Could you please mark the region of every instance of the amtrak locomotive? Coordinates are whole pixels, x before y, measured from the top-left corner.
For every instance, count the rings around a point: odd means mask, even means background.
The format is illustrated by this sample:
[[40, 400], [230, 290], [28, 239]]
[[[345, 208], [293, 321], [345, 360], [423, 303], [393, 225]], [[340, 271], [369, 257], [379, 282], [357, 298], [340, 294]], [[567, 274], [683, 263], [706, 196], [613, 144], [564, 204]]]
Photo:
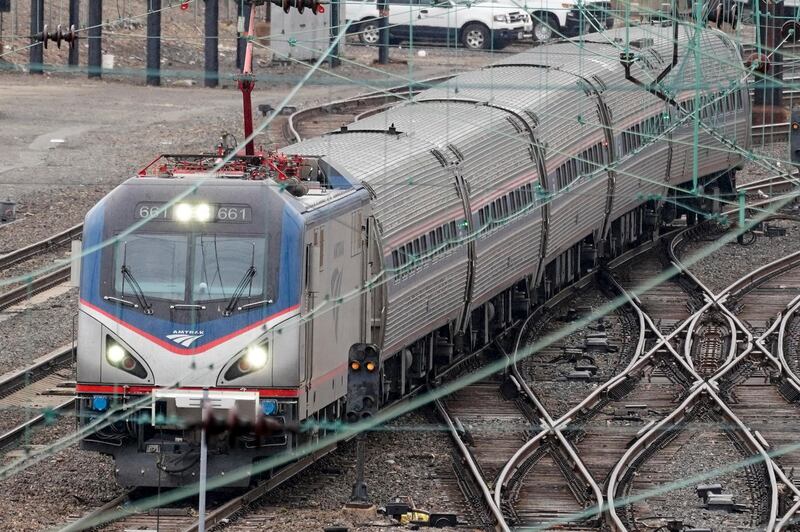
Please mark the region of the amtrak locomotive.
[[[86, 216], [81, 271], [77, 382], [79, 423], [86, 428], [82, 447], [114, 456], [120, 484], [173, 487], [197, 481], [202, 398], [216, 417], [236, 420], [226, 431], [209, 434], [208, 474], [221, 475], [323, 436], [323, 431], [256, 431], [264, 417], [275, 425], [359, 417], [435, 377], [441, 369], [483, 345], [525, 313], [592, 268], [649, 237], [675, 217], [712, 208], [705, 198], [730, 192], [750, 139], [750, 103], [745, 83], [736, 82], [743, 71], [740, 49], [720, 31], [680, 26], [676, 45], [670, 27], [631, 28], [538, 47], [430, 88], [410, 101], [274, 153], [235, 156], [208, 179], [220, 154], [163, 156], [102, 199]], [[353, 382], [378, 382], [371, 393], [354, 394]], [[704, 195], [689, 195], [693, 176]], [[115, 417], [90, 429], [98, 418], [115, 411]], [[694, 119], [700, 120], [698, 144], [694, 142]]]

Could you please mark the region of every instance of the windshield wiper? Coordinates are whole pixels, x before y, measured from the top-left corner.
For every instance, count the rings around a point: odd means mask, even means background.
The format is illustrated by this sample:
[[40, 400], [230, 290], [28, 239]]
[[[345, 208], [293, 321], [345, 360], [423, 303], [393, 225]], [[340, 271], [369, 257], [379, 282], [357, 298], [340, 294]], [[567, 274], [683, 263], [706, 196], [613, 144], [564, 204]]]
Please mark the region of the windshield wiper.
[[145, 314], [153, 314], [152, 307], [146, 298], [143, 291], [130, 270], [124, 262], [120, 270], [124, 279], [129, 282], [136, 298], [141, 306]]
[[251, 284], [256, 272], [255, 266], [251, 265], [245, 272], [242, 278], [239, 282], [222, 314], [226, 316], [231, 315], [236, 306], [237, 303], [244, 293], [245, 289]]

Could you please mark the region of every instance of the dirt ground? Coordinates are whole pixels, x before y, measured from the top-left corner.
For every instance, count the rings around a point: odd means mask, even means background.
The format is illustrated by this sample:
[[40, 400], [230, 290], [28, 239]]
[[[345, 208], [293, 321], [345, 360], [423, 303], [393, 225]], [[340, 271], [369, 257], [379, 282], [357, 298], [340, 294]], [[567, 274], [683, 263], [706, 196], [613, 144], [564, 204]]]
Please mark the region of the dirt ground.
[[[128, 78], [89, 80], [83, 74], [51, 73], [39, 76], [16, 72], [0, 72], [0, 198], [17, 202], [18, 222], [0, 226], [0, 253], [7, 252], [81, 222], [88, 208], [120, 182], [129, 177], [162, 152], [199, 152], [213, 149], [223, 131], [229, 131], [238, 138], [242, 137], [241, 94], [230, 82], [217, 89], [208, 89], [186, 83], [159, 87], [146, 87]], [[332, 70], [327, 65], [308, 80], [289, 104], [301, 108], [407, 82], [479, 67], [493, 60], [490, 54], [434, 49], [424, 57], [403, 55], [404, 49], [392, 50], [392, 63], [380, 68], [371, 64], [375, 50], [362, 47], [351, 47], [349, 53], [354, 62]], [[259, 70], [260, 77], [252, 96], [254, 108], [261, 104], [277, 106], [308, 71], [309, 65], [269, 65]], [[268, 129], [255, 144], [271, 145], [275, 135]]]

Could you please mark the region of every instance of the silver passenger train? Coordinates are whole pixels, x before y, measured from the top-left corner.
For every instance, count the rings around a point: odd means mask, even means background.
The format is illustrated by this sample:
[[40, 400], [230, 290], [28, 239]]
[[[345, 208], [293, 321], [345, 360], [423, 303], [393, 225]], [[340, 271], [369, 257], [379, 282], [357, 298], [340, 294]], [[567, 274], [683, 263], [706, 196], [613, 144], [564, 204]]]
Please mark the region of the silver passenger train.
[[[589, 35], [581, 41], [540, 46], [430, 88], [409, 101], [345, 126], [339, 131], [291, 145], [277, 154], [235, 157], [212, 178], [197, 177], [216, 162], [216, 156], [164, 156], [111, 192], [87, 214], [83, 241], [78, 344], [78, 423], [87, 429], [82, 447], [114, 456], [120, 484], [173, 487], [197, 481], [202, 395], [216, 416], [236, 416], [237, 424], [209, 437], [208, 474], [218, 476], [324, 436], [324, 431], [256, 433], [263, 418], [281, 423], [356, 418], [434, 378], [439, 370], [488, 342], [521, 315], [597, 265], [648, 238], [677, 216], [711, 209], [711, 201], [691, 193], [693, 177], [707, 198], [730, 193], [750, 140], [750, 105], [745, 83], [731, 83], [743, 73], [740, 49], [720, 31], [681, 27], [675, 48], [670, 28], [640, 27]], [[377, 397], [354, 398], [347, 386], [370, 372], [378, 378]], [[379, 356], [375, 361], [356, 360], [366, 345]], [[117, 409], [110, 423], [91, 425]], [[248, 484], [247, 474], [234, 484]]]

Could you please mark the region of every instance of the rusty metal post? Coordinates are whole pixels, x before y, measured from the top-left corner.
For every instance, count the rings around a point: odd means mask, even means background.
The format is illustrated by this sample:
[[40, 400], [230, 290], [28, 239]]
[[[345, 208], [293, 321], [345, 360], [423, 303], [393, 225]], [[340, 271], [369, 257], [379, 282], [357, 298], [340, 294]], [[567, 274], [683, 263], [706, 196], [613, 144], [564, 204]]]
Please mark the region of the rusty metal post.
[[243, 25], [244, 30], [240, 32], [237, 41], [237, 47], [236, 64], [237, 70], [241, 71], [244, 65], [245, 51], [247, 43], [246, 39], [242, 36], [246, 31], [249, 26], [249, 22], [252, 5], [249, 3], [243, 3], [241, 0], [237, 2], [237, 25], [242, 16], [244, 18]]

